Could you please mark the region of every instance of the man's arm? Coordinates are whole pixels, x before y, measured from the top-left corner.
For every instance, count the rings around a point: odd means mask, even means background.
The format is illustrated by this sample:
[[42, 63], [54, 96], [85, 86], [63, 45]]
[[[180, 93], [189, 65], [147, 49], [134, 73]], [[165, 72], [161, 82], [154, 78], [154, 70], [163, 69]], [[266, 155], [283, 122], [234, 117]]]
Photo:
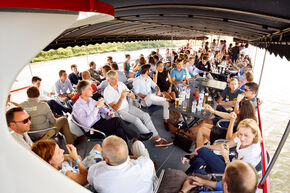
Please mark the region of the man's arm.
[[123, 90], [119, 99], [117, 103], [111, 102], [113, 103], [108, 104], [116, 111], [118, 111], [118, 110], [120, 107], [123, 101], [127, 95], [129, 91], [125, 90]]

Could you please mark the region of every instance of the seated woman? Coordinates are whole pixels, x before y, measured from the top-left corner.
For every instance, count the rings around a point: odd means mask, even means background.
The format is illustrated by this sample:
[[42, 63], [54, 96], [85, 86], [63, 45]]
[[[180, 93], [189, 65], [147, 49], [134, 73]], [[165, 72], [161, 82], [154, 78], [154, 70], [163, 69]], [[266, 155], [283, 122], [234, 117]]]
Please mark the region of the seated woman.
[[[228, 128], [233, 127], [232, 132], [236, 132], [236, 127], [239, 123], [241, 121], [248, 118], [252, 119], [256, 121], [257, 121], [256, 115], [256, 111], [254, 106], [250, 100], [243, 100], [240, 102], [238, 102], [236, 106], [238, 106], [240, 110], [237, 110], [237, 113], [232, 112], [232, 114], [218, 111], [214, 110], [211, 106], [207, 105], [205, 105], [205, 110], [209, 111], [213, 114], [215, 114], [225, 119], [232, 120], [232, 125], [230, 125], [230, 122], [222, 122], [220, 126], [224, 128]], [[208, 124], [204, 124], [199, 127], [199, 128], [197, 132], [196, 143], [196, 147], [198, 148], [200, 147], [211, 138], [220, 139], [224, 139], [231, 140], [233, 134], [227, 134], [227, 130], [223, 129], [221, 130], [223, 131], [220, 135], [216, 136], [210, 136], [212, 135], [211, 131], [214, 126]], [[191, 131], [193, 132], [192, 128]]]
[[[81, 161], [80, 157], [77, 152], [76, 148], [70, 144], [66, 145], [69, 155], [64, 155], [64, 150], [59, 148], [58, 144], [53, 140], [40, 140], [32, 144], [31, 150], [51, 165], [62, 173], [81, 185], [87, 184], [87, 173], [88, 175], [87, 169], [92, 165], [97, 162], [102, 161], [101, 146], [97, 143], [88, 156], [82, 161]], [[68, 161], [70, 160], [74, 162], [75, 166], [72, 166]]]
[[153, 74], [153, 80], [157, 85], [162, 93], [163, 97], [164, 97], [169, 101], [174, 101], [176, 97], [175, 94], [176, 93], [172, 91], [172, 81], [168, 71], [164, 70], [164, 66], [162, 61], [158, 61], [156, 65], [156, 70]]
[[127, 78], [133, 78], [135, 77], [135, 73], [130, 72], [131, 67], [130, 62], [131, 57], [129, 56], [131, 55], [127, 54], [125, 56], [126, 59], [124, 63], [123, 64], [123, 69], [125, 74]]
[[[261, 159], [261, 151], [260, 142], [261, 138], [259, 128], [255, 120], [251, 119], [245, 119], [239, 123], [237, 130], [237, 137], [227, 143], [205, 146], [195, 149], [195, 154], [193, 158], [191, 158], [189, 162], [190, 166], [186, 172], [186, 174], [191, 174], [192, 172], [204, 174], [208, 174], [204, 170], [200, 169], [202, 166], [206, 166], [209, 172], [214, 173], [223, 173], [227, 164], [231, 161], [236, 159], [237, 160], [242, 160], [250, 164], [254, 167], [258, 165]], [[236, 153], [234, 158], [229, 155], [229, 149], [236, 146]], [[216, 150], [220, 151], [220, 155], [215, 154], [212, 150]]]

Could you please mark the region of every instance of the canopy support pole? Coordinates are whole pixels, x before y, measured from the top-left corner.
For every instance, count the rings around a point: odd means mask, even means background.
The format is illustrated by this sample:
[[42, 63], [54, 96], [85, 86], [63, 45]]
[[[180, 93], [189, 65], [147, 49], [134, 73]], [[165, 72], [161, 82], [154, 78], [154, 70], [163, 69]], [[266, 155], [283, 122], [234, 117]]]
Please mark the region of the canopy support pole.
[[[261, 82], [263, 75], [264, 66], [267, 52], [267, 50], [265, 49], [263, 62], [261, 71], [260, 75], [259, 84], [259, 88], [261, 86]], [[257, 95], [257, 99], [258, 97], [260, 88], [259, 90], [258, 88]]]
[[31, 67], [31, 63], [28, 64], [31, 76], [32, 77], [33, 77], [32, 68]]
[[256, 64], [256, 60], [257, 52], [258, 47], [256, 46], [255, 56], [254, 59], [254, 64], [253, 62], [255, 68]]

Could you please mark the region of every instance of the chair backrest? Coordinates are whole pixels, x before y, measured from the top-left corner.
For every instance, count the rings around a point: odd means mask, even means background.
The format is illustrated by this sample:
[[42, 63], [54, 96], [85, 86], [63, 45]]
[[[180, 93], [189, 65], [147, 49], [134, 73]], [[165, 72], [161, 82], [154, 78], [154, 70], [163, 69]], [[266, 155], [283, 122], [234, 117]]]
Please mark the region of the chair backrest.
[[[89, 136], [89, 132], [93, 131], [94, 132], [95, 132], [99, 133], [105, 137], [106, 137], [106, 134], [98, 130], [93, 128], [89, 128], [81, 124], [77, 121], [73, 115], [71, 117], [72, 122], [78, 126], [82, 131], [84, 134], [84, 135]], [[88, 130], [90, 131], [88, 132], [85, 131]]]

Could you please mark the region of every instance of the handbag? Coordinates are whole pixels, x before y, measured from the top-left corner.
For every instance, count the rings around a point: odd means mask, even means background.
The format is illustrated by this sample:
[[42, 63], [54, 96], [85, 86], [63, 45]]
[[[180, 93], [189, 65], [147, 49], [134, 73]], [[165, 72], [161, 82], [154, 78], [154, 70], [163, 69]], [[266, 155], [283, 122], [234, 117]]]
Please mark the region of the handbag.
[[177, 132], [175, 135], [174, 139], [173, 144], [179, 147], [188, 153], [192, 153], [193, 152], [195, 148], [194, 149], [195, 144], [195, 140], [194, 140], [191, 138], [187, 136], [183, 133], [181, 132]]

